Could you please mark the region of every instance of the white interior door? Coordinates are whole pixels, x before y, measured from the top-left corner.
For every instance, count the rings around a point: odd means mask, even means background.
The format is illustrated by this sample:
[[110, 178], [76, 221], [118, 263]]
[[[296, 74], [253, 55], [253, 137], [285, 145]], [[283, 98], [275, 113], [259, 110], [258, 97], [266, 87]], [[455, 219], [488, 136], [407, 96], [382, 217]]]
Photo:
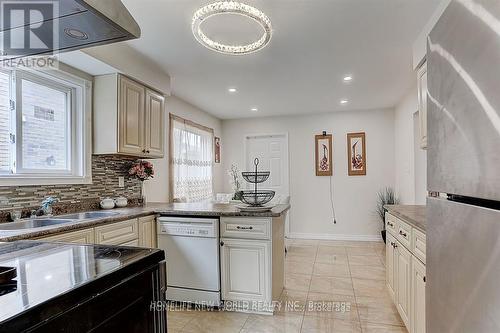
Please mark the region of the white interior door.
[[[255, 158], [259, 159], [258, 171], [270, 171], [270, 176], [267, 181], [258, 185], [259, 189], [273, 190], [281, 197], [289, 196], [289, 169], [288, 134], [272, 134], [270, 135], [247, 135], [245, 142], [246, 156], [245, 171], [253, 171], [255, 168], [254, 162]], [[286, 222], [286, 236], [289, 232], [289, 213]], [[248, 189], [253, 188], [253, 184], [246, 184]]]

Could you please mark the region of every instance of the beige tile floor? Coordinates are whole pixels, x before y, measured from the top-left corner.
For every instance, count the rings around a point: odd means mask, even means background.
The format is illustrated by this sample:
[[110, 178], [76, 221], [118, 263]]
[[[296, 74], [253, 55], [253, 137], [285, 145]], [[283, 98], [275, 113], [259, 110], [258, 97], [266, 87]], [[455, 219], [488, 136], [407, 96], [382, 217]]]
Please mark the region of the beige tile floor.
[[383, 243], [373, 242], [326, 241], [304, 240], [290, 240], [285, 270], [285, 289], [281, 298], [282, 304], [292, 304], [299, 305], [293, 310], [281, 309], [273, 316], [227, 312], [187, 311], [169, 311], [168, 316], [168, 328], [170, 333], [188, 332], [199, 333], [205, 332], [216, 333], [301, 333], [329, 332], [348, 333], [352, 332], [373, 333], [407, 333], [397, 311], [388, 294], [385, 285], [385, 248]]

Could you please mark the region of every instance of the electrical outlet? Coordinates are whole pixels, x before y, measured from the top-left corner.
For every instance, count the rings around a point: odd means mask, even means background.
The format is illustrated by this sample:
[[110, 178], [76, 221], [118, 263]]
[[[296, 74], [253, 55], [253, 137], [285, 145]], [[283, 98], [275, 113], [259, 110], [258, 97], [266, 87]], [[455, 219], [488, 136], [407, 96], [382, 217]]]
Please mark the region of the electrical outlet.
[[119, 176], [121, 177], [118, 177], [118, 187], [121, 188], [125, 187], [124, 181], [124, 177], [123, 176]]

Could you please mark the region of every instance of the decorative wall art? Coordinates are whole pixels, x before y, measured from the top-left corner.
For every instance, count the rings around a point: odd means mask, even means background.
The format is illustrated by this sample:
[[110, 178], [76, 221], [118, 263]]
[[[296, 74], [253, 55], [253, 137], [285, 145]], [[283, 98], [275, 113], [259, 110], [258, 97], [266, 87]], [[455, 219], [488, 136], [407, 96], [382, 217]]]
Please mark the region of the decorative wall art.
[[315, 152], [316, 176], [333, 176], [332, 150], [332, 146], [333, 138], [331, 134], [326, 135], [326, 131], [323, 135], [315, 135]]
[[347, 133], [348, 159], [348, 164], [349, 162], [348, 171], [349, 176], [355, 176], [366, 175], [366, 150], [365, 135], [364, 131], [359, 133]]
[[214, 144], [215, 154], [214, 152], [215, 159], [215, 163], [220, 163], [221, 159], [221, 155], [220, 138], [218, 137], [214, 137]]

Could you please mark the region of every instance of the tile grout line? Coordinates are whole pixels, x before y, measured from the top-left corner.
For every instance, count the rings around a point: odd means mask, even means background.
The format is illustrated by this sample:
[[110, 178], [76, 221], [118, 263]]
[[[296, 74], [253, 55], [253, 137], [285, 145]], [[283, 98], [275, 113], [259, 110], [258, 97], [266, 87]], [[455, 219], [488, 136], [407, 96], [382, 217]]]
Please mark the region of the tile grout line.
[[314, 257], [313, 268], [313, 270], [310, 275], [308, 290], [307, 292], [305, 306], [306, 307], [302, 315], [302, 319], [301, 323], [300, 332], [302, 333], [304, 321], [305, 319], [305, 311], [307, 310], [307, 306], [309, 297], [310, 289], [312, 281], [314, 269], [314, 265], [316, 262], [317, 257], [319, 249], [319, 241], [316, 245], [316, 249]]
[[360, 316], [358, 302], [356, 294], [357, 294], [354, 289], [354, 284], [351, 269], [351, 265], [349, 259], [349, 255], [347, 252], [347, 258], [349, 273], [353, 290], [354, 297], [357, 315], [358, 316], [359, 326], [361, 333], [363, 333], [363, 329]]

